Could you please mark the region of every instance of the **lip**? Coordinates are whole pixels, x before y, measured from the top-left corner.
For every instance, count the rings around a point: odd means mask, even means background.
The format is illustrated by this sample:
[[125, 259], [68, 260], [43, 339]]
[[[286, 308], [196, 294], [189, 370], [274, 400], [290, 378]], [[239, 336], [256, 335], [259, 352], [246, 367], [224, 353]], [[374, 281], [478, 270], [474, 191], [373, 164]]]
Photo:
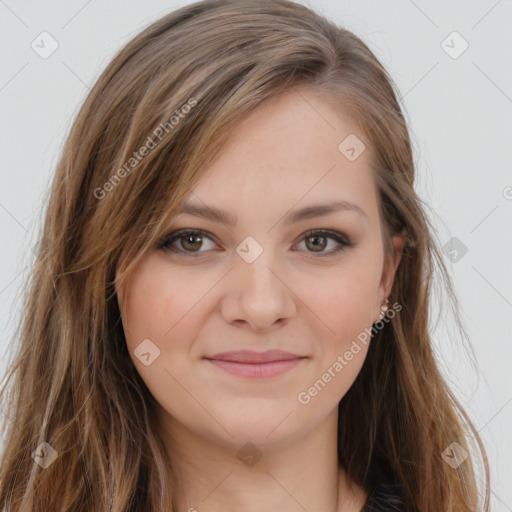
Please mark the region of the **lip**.
[[215, 354], [215, 355], [206, 357], [207, 359], [214, 360], [219, 360], [232, 362], [249, 364], [268, 363], [280, 361], [288, 361], [302, 358], [302, 356], [281, 350], [270, 350], [263, 352], [258, 352], [250, 350], [243, 350], [239, 351], [232, 351]]
[[280, 375], [290, 370], [299, 364], [306, 357], [291, 353], [279, 350], [271, 350], [264, 352], [258, 352], [247, 350], [241, 351], [233, 351], [220, 353], [204, 358], [217, 367], [231, 374], [251, 378], [268, 378]]

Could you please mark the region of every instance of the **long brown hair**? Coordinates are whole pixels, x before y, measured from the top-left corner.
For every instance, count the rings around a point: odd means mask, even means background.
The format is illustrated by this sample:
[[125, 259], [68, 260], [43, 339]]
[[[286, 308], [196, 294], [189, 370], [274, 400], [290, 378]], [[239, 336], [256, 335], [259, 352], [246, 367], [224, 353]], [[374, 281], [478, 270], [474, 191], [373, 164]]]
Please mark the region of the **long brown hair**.
[[[212, 162], [234, 127], [265, 101], [291, 89], [312, 91], [353, 117], [374, 151], [373, 169], [378, 187], [386, 255], [391, 256], [391, 236], [406, 230], [406, 245], [389, 300], [403, 305], [399, 314], [374, 336], [359, 376], [339, 404], [339, 459], [352, 481], [369, 488], [387, 474], [400, 487], [407, 507], [425, 512], [488, 510], [489, 474], [486, 454], [477, 431], [444, 380], [434, 356], [429, 325], [429, 307], [436, 277], [443, 283], [461, 332], [466, 338], [453, 289], [421, 200], [414, 191], [415, 169], [408, 130], [399, 104], [396, 86], [371, 51], [359, 38], [304, 6], [285, 0], [208, 0], [183, 7], [152, 23], [119, 52], [96, 82], [75, 119], [53, 177], [41, 232], [41, 245], [24, 292], [23, 313], [16, 335], [17, 350], [1, 392], [7, 414], [2, 427], [5, 441], [0, 472], [0, 509], [21, 511], [109, 511], [114, 512], [175, 510], [169, 485], [173, 467], [154, 428], [156, 403], [130, 360], [121, 323], [114, 282], [117, 267], [126, 261], [123, 279], [156, 242], [169, 215], [201, 177], [202, 170]], [[481, 503], [476, 460], [485, 468], [485, 503]], [[446, 449], [453, 460], [465, 450], [470, 456], [456, 467], [446, 462]], [[43, 455], [57, 458], [44, 469], [37, 459]]]

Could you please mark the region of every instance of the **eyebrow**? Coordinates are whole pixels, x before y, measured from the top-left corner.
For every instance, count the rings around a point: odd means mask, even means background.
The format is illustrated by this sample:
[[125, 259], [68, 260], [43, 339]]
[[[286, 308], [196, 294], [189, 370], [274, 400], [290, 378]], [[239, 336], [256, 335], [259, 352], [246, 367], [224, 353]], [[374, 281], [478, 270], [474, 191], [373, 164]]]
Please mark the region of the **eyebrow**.
[[[289, 212], [285, 216], [283, 221], [285, 225], [296, 223], [307, 219], [324, 216], [341, 211], [351, 211], [357, 213], [366, 219], [368, 218], [364, 210], [358, 205], [343, 199], [342, 201], [336, 201], [323, 204], [313, 205]], [[217, 222], [223, 223], [231, 227], [235, 226], [237, 222], [237, 217], [230, 212], [205, 205], [201, 205], [190, 203], [185, 203], [176, 213], [177, 215], [182, 214], [188, 214], [200, 217]]]

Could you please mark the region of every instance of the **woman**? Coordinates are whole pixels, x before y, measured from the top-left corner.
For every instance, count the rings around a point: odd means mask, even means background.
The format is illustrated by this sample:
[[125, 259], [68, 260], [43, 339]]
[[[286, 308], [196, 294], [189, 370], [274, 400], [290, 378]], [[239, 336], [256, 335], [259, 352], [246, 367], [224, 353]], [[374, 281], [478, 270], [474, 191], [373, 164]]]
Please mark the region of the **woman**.
[[[18, 352], [3, 389], [10, 421], [4, 424], [5, 445], [0, 473], [0, 510], [133, 511], [377, 510], [466, 511], [488, 508], [489, 490], [487, 459], [478, 433], [442, 377], [432, 349], [427, 317], [435, 264], [455, 304], [450, 281], [414, 187], [414, 163], [408, 131], [389, 76], [363, 41], [307, 8], [285, 0], [243, 2], [220, 0], [198, 2], [164, 16], [126, 45], [98, 79], [74, 123], [55, 174], [43, 229], [40, 253], [31, 275]], [[470, 428], [486, 469], [485, 503], [479, 496], [474, 452], [464, 429]]]

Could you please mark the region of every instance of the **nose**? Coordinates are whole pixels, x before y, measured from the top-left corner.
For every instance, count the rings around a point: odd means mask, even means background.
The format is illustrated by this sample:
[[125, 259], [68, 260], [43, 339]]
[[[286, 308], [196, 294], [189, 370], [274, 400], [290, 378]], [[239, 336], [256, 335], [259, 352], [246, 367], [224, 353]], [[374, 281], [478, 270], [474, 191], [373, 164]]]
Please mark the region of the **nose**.
[[265, 252], [252, 263], [247, 263], [241, 259], [235, 263], [235, 268], [229, 274], [229, 290], [221, 302], [221, 314], [226, 322], [260, 332], [266, 332], [283, 325], [296, 313], [296, 300], [290, 283], [288, 283], [285, 274], [270, 258], [264, 257]]

